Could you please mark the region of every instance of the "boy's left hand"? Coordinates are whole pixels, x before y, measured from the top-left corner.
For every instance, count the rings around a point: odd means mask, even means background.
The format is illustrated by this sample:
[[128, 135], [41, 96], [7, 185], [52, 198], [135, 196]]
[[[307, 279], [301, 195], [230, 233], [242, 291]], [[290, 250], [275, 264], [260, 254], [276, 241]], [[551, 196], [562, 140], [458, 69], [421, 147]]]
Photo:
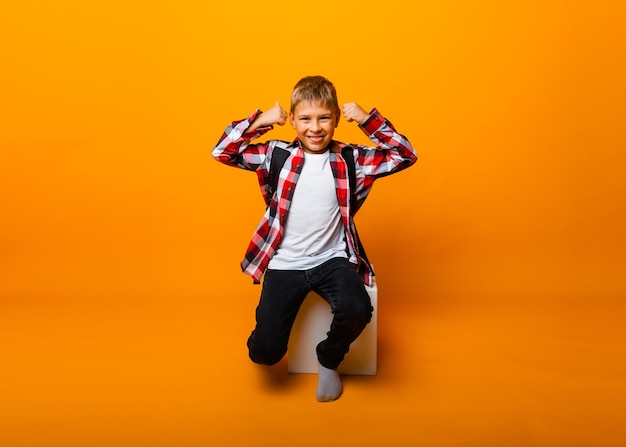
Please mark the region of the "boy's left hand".
[[348, 122], [355, 121], [359, 124], [362, 124], [368, 119], [370, 115], [360, 106], [356, 103], [353, 102], [344, 104], [343, 109], [343, 114], [345, 118]]

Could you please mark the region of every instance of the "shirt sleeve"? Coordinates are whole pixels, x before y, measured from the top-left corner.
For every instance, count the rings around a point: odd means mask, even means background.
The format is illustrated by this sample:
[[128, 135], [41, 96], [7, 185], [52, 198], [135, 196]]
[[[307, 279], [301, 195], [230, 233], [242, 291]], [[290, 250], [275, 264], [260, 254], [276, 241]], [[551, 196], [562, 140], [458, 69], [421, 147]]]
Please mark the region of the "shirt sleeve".
[[411, 144], [406, 137], [398, 133], [390, 122], [385, 118], [374, 108], [370, 111], [370, 117], [364, 123], [359, 125], [362, 130], [375, 145], [374, 147], [362, 146], [358, 146], [357, 163], [365, 175], [371, 177], [380, 177], [394, 173], [409, 167], [417, 161], [417, 155]]
[[267, 143], [254, 144], [250, 143], [273, 128], [273, 126], [260, 127], [253, 132], [246, 133], [246, 131], [261, 112], [258, 108], [255, 112], [245, 119], [232, 122], [226, 129], [218, 142], [212, 151], [212, 156], [218, 161], [227, 165], [244, 169], [254, 171], [265, 162], [266, 153], [269, 146]]

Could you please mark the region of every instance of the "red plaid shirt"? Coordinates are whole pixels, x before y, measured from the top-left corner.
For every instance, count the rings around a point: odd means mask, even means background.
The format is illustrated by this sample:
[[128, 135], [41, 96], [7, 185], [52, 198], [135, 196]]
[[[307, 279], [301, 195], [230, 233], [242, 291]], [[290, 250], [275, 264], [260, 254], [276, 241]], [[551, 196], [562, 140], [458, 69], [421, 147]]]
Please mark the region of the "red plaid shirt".
[[[288, 150], [291, 154], [285, 162], [280, 172], [275, 194], [271, 199], [265, 213], [254, 234], [241, 265], [243, 272], [252, 277], [255, 283], [259, 282], [271, 258], [282, 240], [283, 230], [295, 188], [304, 160], [303, 152], [298, 138], [291, 143], [274, 139], [257, 145], [251, 142], [270, 130], [271, 126], [260, 128], [248, 134], [244, 133], [261, 111], [257, 110], [246, 119], [235, 121], [228, 126], [212, 153], [215, 159], [224, 164], [256, 172], [263, 196], [267, 199], [269, 170], [273, 151], [276, 147]], [[370, 118], [359, 126], [376, 146], [352, 145], [356, 170], [356, 195], [357, 203], [354, 210], [350, 205], [350, 189], [346, 164], [340, 152], [347, 144], [333, 141], [330, 152], [330, 165], [335, 180], [338, 202], [344, 227], [349, 259], [359, 272], [365, 284], [372, 286], [373, 272], [371, 266], [360, 256], [356, 242], [356, 230], [353, 218], [370, 191], [375, 179], [397, 172], [410, 166], [417, 160], [417, 155], [406, 137], [396, 132], [393, 126], [376, 109], [372, 109]]]

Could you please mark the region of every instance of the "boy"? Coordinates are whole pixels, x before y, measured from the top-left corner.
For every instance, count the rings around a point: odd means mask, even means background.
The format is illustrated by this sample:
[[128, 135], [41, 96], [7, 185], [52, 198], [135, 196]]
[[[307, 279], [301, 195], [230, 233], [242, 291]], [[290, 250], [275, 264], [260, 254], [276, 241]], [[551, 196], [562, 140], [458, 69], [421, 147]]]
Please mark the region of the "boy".
[[[246, 119], [234, 122], [229, 126], [212, 152], [218, 162], [256, 172], [262, 192], [268, 204], [266, 211], [249, 246], [241, 268], [258, 283], [265, 272], [260, 299], [256, 312], [256, 325], [248, 340], [249, 356], [253, 362], [266, 365], [277, 364], [286, 353], [291, 329], [301, 304], [309, 291], [315, 291], [330, 304], [333, 318], [327, 337], [317, 347], [319, 370], [316, 397], [319, 402], [335, 401], [342, 393], [341, 379], [336, 370], [353, 342], [370, 321], [373, 310], [364, 284], [373, 285], [373, 272], [359, 242], [353, 218], [370, 191], [375, 179], [407, 168], [417, 160], [417, 155], [406, 138], [396, 132], [392, 125], [375, 108], [368, 113], [354, 102], [343, 105], [343, 115], [348, 122], [355, 121], [376, 146], [349, 145], [333, 140], [334, 131], [339, 122], [341, 114], [334, 85], [323, 76], [309, 76], [300, 80], [293, 89], [289, 114], [277, 103], [264, 113], [258, 110]], [[255, 144], [250, 143], [277, 125], [283, 126], [288, 120], [298, 136], [292, 143], [276, 140]], [[271, 158], [282, 150], [288, 153], [279, 173], [270, 174]], [[276, 184], [271, 184], [271, 178], [277, 178]], [[350, 186], [350, 176], [355, 184]]]

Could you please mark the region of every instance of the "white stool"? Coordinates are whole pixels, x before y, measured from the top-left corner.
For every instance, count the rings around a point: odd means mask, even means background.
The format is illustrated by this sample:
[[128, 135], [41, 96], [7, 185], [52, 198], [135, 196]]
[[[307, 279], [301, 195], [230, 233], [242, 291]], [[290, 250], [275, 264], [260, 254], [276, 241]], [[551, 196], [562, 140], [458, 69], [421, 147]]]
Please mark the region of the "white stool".
[[[288, 372], [293, 373], [317, 373], [319, 368], [316, 350], [317, 343], [325, 339], [333, 317], [328, 303], [315, 293], [310, 293], [306, 298], [297, 317], [292, 330], [288, 347]], [[373, 308], [374, 308], [371, 321], [360, 335], [351, 345], [349, 351], [337, 370], [340, 374], [363, 375], [375, 375], [377, 371], [377, 294], [378, 290], [375, 283], [373, 287], [366, 287]]]

